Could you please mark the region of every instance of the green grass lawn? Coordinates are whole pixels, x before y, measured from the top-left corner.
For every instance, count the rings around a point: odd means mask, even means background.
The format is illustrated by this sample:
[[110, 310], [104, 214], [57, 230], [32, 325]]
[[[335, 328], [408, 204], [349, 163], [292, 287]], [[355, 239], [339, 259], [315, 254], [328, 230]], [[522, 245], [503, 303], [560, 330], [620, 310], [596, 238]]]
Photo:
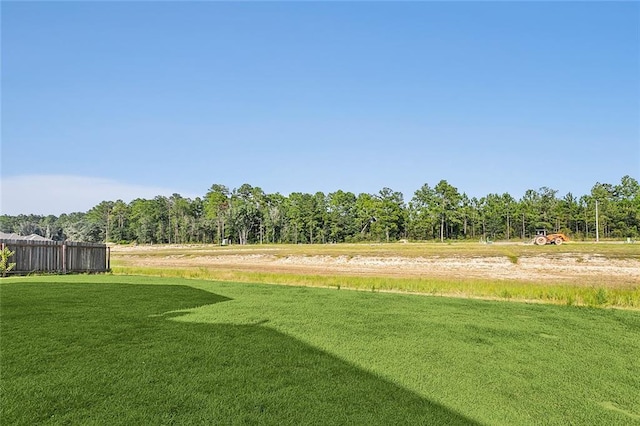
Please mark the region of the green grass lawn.
[[640, 424], [640, 312], [631, 311], [472, 300], [313, 288], [212, 282], [169, 278], [82, 275], [2, 279], [0, 283], [0, 424], [318, 424], [438, 424], [607, 424]]

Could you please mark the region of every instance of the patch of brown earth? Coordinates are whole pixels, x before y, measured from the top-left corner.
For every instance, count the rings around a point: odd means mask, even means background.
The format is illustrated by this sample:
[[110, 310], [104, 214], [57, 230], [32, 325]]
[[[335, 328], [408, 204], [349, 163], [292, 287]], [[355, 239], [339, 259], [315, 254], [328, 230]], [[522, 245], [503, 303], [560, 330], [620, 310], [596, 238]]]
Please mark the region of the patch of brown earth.
[[133, 250], [129, 248], [112, 250], [113, 258], [125, 266], [170, 267], [201, 267], [215, 269], [227, 269], [236, 271], [332, 275], [407, 277], [462, 278], [492, 279], [562, 283], [636, 286], [640, 285], [640, 259], [613, 259], [597, 255], [571, 254], [540, 255], [511, 259], [503, 256], [469, 257], [460, 256], [400, 257], [305, 255], [278, 256], [273, 254], [254, 253], [214, 255], [210, 253], [194, 254], [163, 254], [147, 247], [138, 247]]

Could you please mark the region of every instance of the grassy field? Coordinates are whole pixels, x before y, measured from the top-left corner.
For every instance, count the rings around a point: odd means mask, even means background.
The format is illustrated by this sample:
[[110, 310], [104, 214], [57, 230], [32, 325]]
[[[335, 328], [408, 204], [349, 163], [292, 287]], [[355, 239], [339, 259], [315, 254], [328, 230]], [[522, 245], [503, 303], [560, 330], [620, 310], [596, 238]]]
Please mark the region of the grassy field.
[[[640, 268], [640, 245], [616, 243], [570, 243], [559, 246], [538, 246], [522, 244], [481, 244], [468, 243], [422, 243], [292, 245], [261, 245], [221, 247], [209, 245], [117, 247], [112, 250], [112, 270], [119, 274], [145, 275], [253, 283], [268, 283], [364, 290], [402, 292], [474, 298], [537, 302], [568, 305], [640, 309], [640, 280], [637, 276], [617, 276], [596, 268], [593, 273], [584, 273], [576, 276], [559, 268], [553, 279], [531, 280], [532, 275], [495, 278], [493, 272], [505, 266], [488, 266], [487, 272], [465, 271], [462, 267], [448, 276], [439, 275], [426, 270], [409, 274], [400, 267], [390, 270], [374, 272], [363, 272], [346, 266], [340, 271], [333, 269], [322, 270], [322, 264], [306, 269], [277, 270], [283, 266], [274, 262], [282, 258], [344, 257], [401, 258], [406, 259], [417, 258], [438, 259], [443, 263], [460, 259], [503, 259], [510, 266], [518, 267], [522, 259], [535, 259], [543, 272], [546, 265], [571, 259], [576, 263], [567, 265], [587, 265], [590, 258], [599, 258], [603, 262], [632, 262]], [[250, 265], [251, 259], [260, 256], [268, 257], [272, 263]], [[235, 263], [219, 264], [226, 258]]]
[[82, 275], [2, 279], [0, 283], [0, 344], [1, 386], [0, 424], [408, 424], [598, 424], [617, 425], [640, 424], [640, 312], [490, 301], [285, 286], [229, 283], [169, 278]]
[[559, 304], [571, 306], [608, 307], [640, 310], [640, 285], [609, 286], [606, 282], [599, 285], [577, 285], [563, 282], [545, 283], [517, 280], [474, 279], [466, 278], [449, 279], [441, 278], [366, 277], [337, 275], [315, 275], [294, 273], [253, 272], [214, 268], [173, 267], [169, 268], [126, 266], [113, 266], [113, 272], [117, 274], [138, 275], [251, 283], [258, 283], [359, 290], [379, 292], [390, 292], [413, 293], [442, 296], [537, 303]]

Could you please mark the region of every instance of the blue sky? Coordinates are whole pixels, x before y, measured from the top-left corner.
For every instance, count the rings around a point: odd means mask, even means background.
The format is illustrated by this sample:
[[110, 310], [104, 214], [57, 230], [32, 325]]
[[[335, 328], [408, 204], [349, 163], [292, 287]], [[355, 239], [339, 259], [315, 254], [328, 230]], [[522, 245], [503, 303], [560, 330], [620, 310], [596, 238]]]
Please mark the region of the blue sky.
[[518, 199], [528, 190], [544, 186], [575, 195], [587, 194], [596, 182], [618, 183], [625, 174], [640, 180], [640, 3], [634, 2], [9, 2], [2, 2], [2, 214], [84, 212], [100, 201], [164, 195], [203, 196], [214, 182], [236, 188], [245, 182], [271, 193], [350, 191], [376, 193], [385, 186], [402, 192], [407, 202], [425, 182], [433, 186], [442, 178], [471, 196], [508, 192]]

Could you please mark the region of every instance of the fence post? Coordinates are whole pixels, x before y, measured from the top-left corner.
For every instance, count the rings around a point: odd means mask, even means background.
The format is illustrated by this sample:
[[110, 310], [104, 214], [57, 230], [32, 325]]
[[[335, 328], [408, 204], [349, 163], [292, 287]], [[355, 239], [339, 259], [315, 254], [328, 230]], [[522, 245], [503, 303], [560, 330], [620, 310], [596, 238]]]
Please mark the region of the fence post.
[[107, 272], [110, 271], [110, 248], [111, 247], [107, 246]]
[[65, 274], [67, 273], [67, 269], [66, 254], [67, 248], [66, 243], [63, 243], [62, 248], [62, 273]]

